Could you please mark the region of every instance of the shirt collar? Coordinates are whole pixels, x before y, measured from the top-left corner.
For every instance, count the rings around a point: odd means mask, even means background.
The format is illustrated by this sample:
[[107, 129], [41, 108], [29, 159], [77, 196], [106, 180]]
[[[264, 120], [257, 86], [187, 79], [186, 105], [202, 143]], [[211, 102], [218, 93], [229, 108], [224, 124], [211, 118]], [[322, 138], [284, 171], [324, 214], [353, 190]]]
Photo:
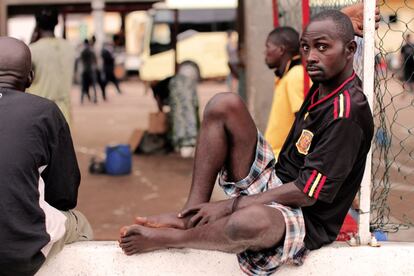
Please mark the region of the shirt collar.
[[301, 64], [301, 56], [299, 55], [295, 55], [297, 56], [292, 57], [287, 63], [285, 70], [282, 75], [279, 76], [278, 73], [279, 73], [278, 70], [275, 70], [274, 73], [276, 76], [276, 77], [281, 78], [293, 67], [297, 65]]
[[311, 98], [311, 104], [308, 108], [308, 111], [315, 107], [316, 106], [326, 101], [335, 95], [346, 85], [354, 79], [356, 75], [354, 71], [351, 76], [347, 79], [339, 86], [332, 92], [327, 95], [321, 99], [320, 99], [316, 101], [316, 99], [319, 93], [319, 89], [320, 88], [316, 89]]

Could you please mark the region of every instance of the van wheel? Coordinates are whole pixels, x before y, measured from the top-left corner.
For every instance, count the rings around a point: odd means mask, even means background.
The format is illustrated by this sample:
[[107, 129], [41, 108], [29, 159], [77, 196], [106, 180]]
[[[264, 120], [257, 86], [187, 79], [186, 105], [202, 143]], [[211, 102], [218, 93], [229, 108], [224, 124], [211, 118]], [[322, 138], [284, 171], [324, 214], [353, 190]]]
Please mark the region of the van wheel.
[[184, 75], [188, 76], [197, 80], [198, 81], [202, 80], [201, 79], [201, 76], [199, 67], [195, 62], [191, 61], [185, 61], [180, 64], [179, 63], [178, 72], [179, 72]]

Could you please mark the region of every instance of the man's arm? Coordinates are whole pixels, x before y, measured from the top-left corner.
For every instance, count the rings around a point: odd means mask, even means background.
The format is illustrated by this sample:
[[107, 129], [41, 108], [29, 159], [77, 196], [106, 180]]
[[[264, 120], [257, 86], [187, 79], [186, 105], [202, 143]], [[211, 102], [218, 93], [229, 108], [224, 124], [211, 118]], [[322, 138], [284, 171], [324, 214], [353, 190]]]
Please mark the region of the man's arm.
[[177, 215], [179, 218], [188, 220], [185, 222], [185, 228], [190, 228], [203, 225], [223, 217], [230, 215], [235, 211], [252, 205], [261, 204], [269, 204], [272, 202], [276, 202], [287, 206], [298, 207], [304, 207], [313, 205], [317, 200], [308, 196], [293, 182], [290, 182], [262, 193], [246, 196], [241, 196], [231, 199], [212, 202], [204, 203], [185, 209]]
[[291, 182], [258, 194], [257, 194], [240, 198], [237, 204], [237, 209], [243, 208], [251, 205], [258, 204], [268, 204], [272, 202], [276, 202], [280, 204], [289, 206], [298, 207], [304, 207], [313, 205], [316, 201], [316, 199], [310, 197], [305, 194], [302, 190], [298, 188], [294, 182]]
[[77, 201], [78, 189], [80, 182], [80, 173], [77, 161], [69, 128], [63, 115], [55, 104], [53, 105], [51, 115], [50, 113], [49, 129], [55, 130], [50, 132], [48, 136], [49, 150], [49, 158], [47, 166], [45, 170], [42, 174], [45, 184], [45, 199], [49, 204], [58, 209], [64, 211], [75, 208]]

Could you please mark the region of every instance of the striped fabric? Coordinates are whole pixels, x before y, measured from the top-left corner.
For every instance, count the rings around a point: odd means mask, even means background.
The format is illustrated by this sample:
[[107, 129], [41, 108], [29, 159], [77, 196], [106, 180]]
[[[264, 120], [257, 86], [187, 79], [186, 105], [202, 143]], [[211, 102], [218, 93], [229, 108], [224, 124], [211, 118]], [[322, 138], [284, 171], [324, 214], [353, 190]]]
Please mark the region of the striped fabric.
[[347, 89], [345, 92], [340, 94], [336, 97], [334, 99], [334, 119], [341, 118], [349, 118], [351, 106], [350, 94], [349, 93]]
[[314, 169], [306, 184], [303, 191], [305, 193], [310, 197], [317, 199], [322, 188], [326, 181], [326, 176], [322, 175], [322, 174], [315, 170]]
[[[249, 275], [269, 275], [273, 273], [282, 265], [288, 263], [290, 264], [301, 265], [308, 250], [304, 247], [305, 227], [301, 208], [292, 208], [274, 202], [268, 205], [279, 210], [285, 218], [286, 230], [285, 238], [283, 246], [276, 247], [259, 251], [246, 251], [238, 254], [238, 260], [242, 271]], [[256, 151], [256, 157], [254, 162], [247, 177], [235, 183], [228, 181], [228, 173], [224, 168], [219, 175], [219, 184], [228, 196], [233, 197], [240, 195], [250, 195], [260, 193], [284, 184], [281, 181], [276, 175], [274, 168], [275, 162], [273, 151], [260, 132], [258, 132], [258, 139]]]

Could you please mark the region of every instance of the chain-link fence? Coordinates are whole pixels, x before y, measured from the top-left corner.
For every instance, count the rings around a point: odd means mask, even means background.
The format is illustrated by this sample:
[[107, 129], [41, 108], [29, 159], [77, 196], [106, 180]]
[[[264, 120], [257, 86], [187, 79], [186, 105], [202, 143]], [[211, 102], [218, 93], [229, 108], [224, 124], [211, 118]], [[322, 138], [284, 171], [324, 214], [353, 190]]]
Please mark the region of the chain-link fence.
[[376, 34], [376, 51], [375, 102], [373, 111], [375, 120], [376, 132], [373, 147], [373, 164], [372, 171], [373, 179], [372, 202], [372, 210], [373, 214], [371, 222], [372, 227], [392, 231], [412, 226], [414, 222], [414, 210], [413, 206], [414, 198], [414, 122], [412, 118], [414, 114], [414, 22], [414, 1], [403, 0], [399, 1], [384, 0], [379, 3], [382, 18], [379, 29]]
[[[375, 91], [374, 96], [373, 111], [375, 126], [375, 135], [372, 148], [372, 184], [371, 207], [371, 230], [383, 230], [389, 232], [393, 232], [413, 226], [414, 220], [414, 137], [414, 84], [414, 0], [381, 0], [379, 4], [382, 19], [376, 35]], [[291, 26], [301, 31], [303, 18], [302, 13], [302, 4], [309, 2], [311, 16], [325, 9], [337, 9], [360, 2], [357, 0], [277, 0], [280, 26]], [[354, 61], [354, 67], [357, 72], [362, 72], [362, 50]]]

